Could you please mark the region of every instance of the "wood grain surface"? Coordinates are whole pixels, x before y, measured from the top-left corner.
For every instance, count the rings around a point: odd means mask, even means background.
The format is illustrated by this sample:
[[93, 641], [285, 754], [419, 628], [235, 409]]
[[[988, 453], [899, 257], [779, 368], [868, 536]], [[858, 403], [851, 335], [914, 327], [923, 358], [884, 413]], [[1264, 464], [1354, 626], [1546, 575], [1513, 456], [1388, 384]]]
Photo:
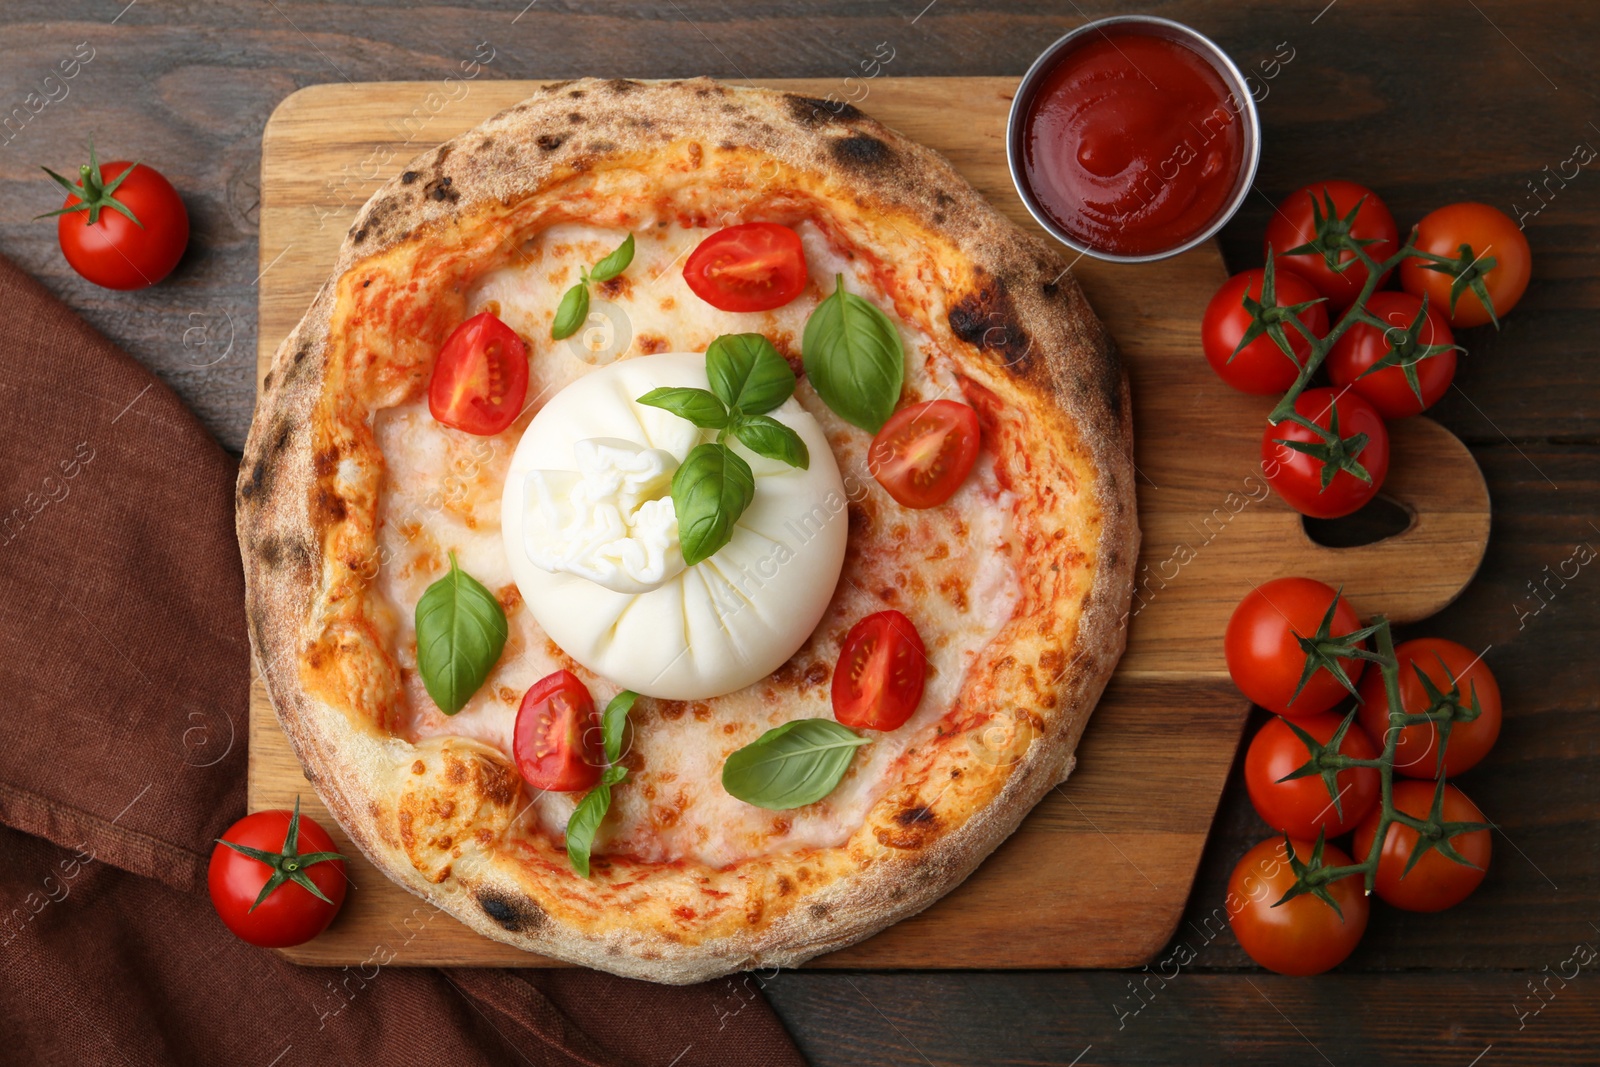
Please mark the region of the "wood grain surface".
[[[1454, 1065], [1593, 1063], [1600, 1038], [1600, 984], [1592, 970], [1556, 975], [1600, 922], [1600, 687], [1593, 650], [1600, 644], [1600, 602], [1592, 565], [1569, 581], [1555, 577], [1582, 543], [1600, 544], [1600, 256], [1600, 181], [1591, 165], [1570, 181], [1551, 178], [1580, 142], [1600, 146], [1599, 6], [1585, 0], [1250, 0], [1078, 1], [669, 0], [654, 3], [392, 2], [13, 0], [0, 7], [0, 110], [9, 115], [42, 87], [57, 98], [0, 133], [0, 249], [173, 386], [231, 450], [241, 447], [254, 399], [259, 146], [267, 116], [293, 90], [322, 82], [442, 79], [482, 41], [497, 49], [480, 82], [621, 72], [639, 77], [818, 78], [871, 109], [873, 87], [859, 66], [883, 43], [895, 51], [886, 76], [1018, 76], [1049, 41], [1087, 18], [1145, 10], [1188, 22], [1214, 38], [1261, 82], [1265, 149], [1256, 191], [1221, 240], [1231, 270], [1257, 265], [1272, 203], [1306, 181], [1345, 176], [1378, 187], [1404, 226], [1440, 204], [1469, 198], [1524, 211], [1535, 260], [1534, 283], [1502, 332], [1467, 330], [1454, 390], [1430, 413], [1471, 447], [1495, 501], [1491, 537], [1480, 573], [1459, 600], [1408, 635], [1437, 634], [1486, 651], [1508, 703], [1497, 749], [1460, 783], [1498, 825], [1492, 870], [1469, 902], [1440, 916], [1414, 916], [1379, 907], [1363, 943], [1336, 974], [1302, 982], [1256, 972], [1227, 932], [1200, 938], [1235, 859], [1267, 833], [1231, 777], [1173, 947], [1186, 939], [1204, 950], [1165, 987], [1144, 971], [896, 974], [799, 970], [759, 982], [815, 1065], [1322, 1063]], [[38, 164], [70, 169], [91, 132], [108, 157], [147, 158], [183, 190], [194, 225], [191, 251], [172, 279], [143, 294], [113, 294], [78, 280], [59, 258], [53, 227], [30, 220], [60, 203]], [[41, 83], [82, 43], [95, 55], [65, 87]], [[373, 186], [354, 172], [331, 225], [343, 227]], [[730, 1012], [746, 994], [729, 984]], [[294, 1051], [313, 1063], [315, 1040]]]
[[[1482, 556], [1490, 522], [1486, 488], [1471, 455], [1448, 431], [1424, 418], [1396, 426], [1395, 465], [1385, 491], [1415, 518], [1401, 534], [1371, 545], [1330, 549], [1311, 542], [1298, 516], [1268, 491], [1258, 471], [1261, 401], [1227, 391], [1197, 355], [1194, 324], [1224, 274], [1216, 247], [1143, 268], [1112, 267], [1085, 257], [1075, 267], [1119, 344], [1133, 381], [1136, 451], [1143, 544], [1128, 651], [1079, 748], [1079, 768], [966, 883], [928, 911], [813, 965], [833, 967], [1101, 967], [1142, 965], [1168, 941], [1181, 913], [1248, 706], [1227, 681], [1218, 636], [1233, 606], [1253, 582], [1281, 574], [1306, 574], [1341, 583], [1359, 609], [1409, 621], [1431, 615], [1465, 588]], [[281, 104], [267, 124], [263, 144], [258, 369], [265, 375], [276, 350], [324, 282], [345, 230], [327, 225], [326, 176], [365, 166], [380, 180], [405, 169], [412, 156], [534, 93], [536, 82], [485, 85], [432, 117], [425, 142], [394, 151], [393, 133], [438, 90], [432, 83], [340, 84], [303, 89]], [[1014, 82], [1006, 78], [878, 79], [866, 108], [879, 120], [945, 153], [968, 180], [1019, 224], [1034, 229], [1007, 176], [1003, 135]], [[414, 910], [417, 900], [358, 861], [348, 904], [327, 933], [284, 954], [312, 964], [361, 964], [389, 928]], [[251, 708], [250, 807], [284, 807], [303, 795], [312, 814], [320, 815], [258, 679]], [[448, 918], [428, 924], [396, 957], [404, 964], [546, 965], [547, 961], [482, 937]], [[764, 83], [818, 97], [831, 91], [826, 80]], [[1174, 448], [1169, 428], [1183, 424], [1190, 447]], [[1153, 786], [1169, 799], [1158, 808], [1145, 803]]]

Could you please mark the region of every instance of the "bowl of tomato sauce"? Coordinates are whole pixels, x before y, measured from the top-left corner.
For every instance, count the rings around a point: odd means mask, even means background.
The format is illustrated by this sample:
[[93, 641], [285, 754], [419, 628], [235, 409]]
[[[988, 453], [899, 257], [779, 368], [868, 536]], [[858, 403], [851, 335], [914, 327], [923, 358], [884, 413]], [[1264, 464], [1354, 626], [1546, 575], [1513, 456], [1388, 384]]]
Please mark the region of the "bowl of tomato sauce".
[[1260, 156], [1259, 117], [1241, 71], [1212, 40], [1179, 22], [1151, 16], [1119, 16], [1089, 22], [1064, 35], [1041, 54], [1023, 78], [1012, 103], [1007, 130], [1007, 161], [1022, 202], [1042, 227], [1077, 252], [1113, 262], [1148, 262], [1181, 253], [1209, 239], [1231, 218], [1249, 192]]

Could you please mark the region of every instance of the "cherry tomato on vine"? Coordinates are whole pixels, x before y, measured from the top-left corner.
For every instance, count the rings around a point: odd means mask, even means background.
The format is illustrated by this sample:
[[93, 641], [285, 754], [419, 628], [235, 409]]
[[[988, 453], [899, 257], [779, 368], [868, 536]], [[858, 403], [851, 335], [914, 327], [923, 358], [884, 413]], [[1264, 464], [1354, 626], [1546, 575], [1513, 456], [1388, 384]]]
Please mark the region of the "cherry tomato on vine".
[[77, 183], [45, 168], [47, 173], [68, 192], [62, 208], [48, 215], [57, 216], [58, 241], [68, 263], [87, 281], [114, 290], [133, 290], [152, 285], [166, 277], [182, 259], [190, 233], [187, 212], [179, 193], [162, 174], [145, 164], [122, 161], [99, 163], [91, 141], [89, 163], [80, 167]]
[[[1203, 352], [1215, 372], [1233, 388], [1255, 395], [1280, 394], [1292, 386], [1309, 353], [1310, 343], [1290, 322], [1280, 324], [1296, 356], [1293, 363], [1270, 335], [1262, 334], [1234, 353], [1254, 320], [1242, 301], [1247, 297], [1265, 303], [1261, 295], [1266, 271], [1253, 268], [1230, 277], [1210, 300], [1205, 311], [1201, 329]], [[1307, 281], [1288, 269], [1275, 267], [1272, 306], [1283, 308], [1319, 300], [1295, 316], [1319, 339], [1328, 333], [1328, 316], [1320, 293]]]
[[772, 310], [788, 304], [803, 291], [809, 278], [801, 238], [791, 227], [773, 223], [753, 222], [725, 228], [708, 236], [690, 254], [682, 272], [692, 291], [712, 306], [724, 311], [745, 312]]
[[[1332, 587], [1310, 578], [1286, 577], [1266, 582], [1245, 595], [1230, 617], [1225, 636], [1225, 658], [1234, 684], [1253, 702], [1278, 714], [1300, 719], [1327, 711], [1348, 694], [1345, 688], [1325, 665], [1319, 665], [1295, 697], [1308, 657], [1298, 638], [1316, 639], [1322, 623], [1333, 606], [1329, 637], [1344, 637], [1362, 628], [1354, 610]], [[1360, 678], [1366, 661], [1358, 658], [1338, 657], [1337, 661], [1353, 686]]]
[[[1449, 836], [1449, 845], [1474, 866], [1463, 865], [1432, 847], [1420, 857], [1409, 872], [1403, 873], [1420, 837], [1416, 830], [1395, 822], [1387, 832], [1373, 888], [1384, 902], [1405, 910], [1421, 912], [1443, 911], [1461, 902], [1474, 891], [1486, 875], [1491, 856], [1491, 835], [1488, 829], [1468, 831]], [[1396, 810], [1425, 821], [1432, 807], [1436, 783], [1423, 781], [1395, 781], [1391, 797]], [[1442, 800], [1441, 823], [1484, 823], [1482, 811], [1456, 787], [1446, 783]], [[1381, 812], [1373, 811], [1356, 830], [1352, 844], [1358, 856], [1367, 857], [1375, 837]]]
[[600, 718], [586, 685], [568, 670], [558, 670], [533, 684], [523, 698], [514, 724], [513, 747], [516, 764], [525, 781], [536, 789], [552, 792], [571, 792], [587, 790], [599, 782], [606, 762], [597, 745], [601, 736]]
[[[1367, 925], [1370, 909], [1360, 875], [1349, 875], [1326, 886], [1339, 907], [1338, 911], [1312, 893], [1304, 893], [1273, 907], [1296, 882], [1282, 836], [1260, 842], [1242, 857], [1230, 877], [1225, 902], [1231, 926], [1240, 945], [1257, 964], [1281, 974], [1303, 976], [1321, 973], [1344, 961], [1359, 943]], [[1346, 866], [1353, 860], [1334, 845], [1325, 845], [1322, 858], [1324, 866]], [[1296, 858], [1304, 863], [1310, 860], [1314, 848], [1311, 842], [1290, 840]]]
[[[1501, 695], [1495, 678], [1480, 656], [1456, 642], [1435, 638], [1422, 638], [1405, 642], [1396, 647], [1400, 701], [1406, 714], [1423, 714], [1434, 700], [1418, 673], [1419, 669], [1440, 697], [1450, 698], [1454, 714], [1470, 713], [1475, 699], [1479, 714], [1471, 721], [1452, 721], [1445, 749], [1444, 773], [1451, 778], [1477, 765], [1497, 741], [1502, 721]], [[1395, 771], [1411, 777], [1432, 779], [1438, 775], [1437, 739], [1440, 727], [1428, 722], [1401, 728], [1395, 751]], [[1370, 735], [1379, 740], [1387, 737], [1390, 710], [1381, 672], [1373, 670], [1360, 683], [1359, 719]]]
[[235, 935], [256, 946], [276, 948], [298, 945], [318, 935], [328, 926], [344, 902], [347, 886], [345, 864], [330, 836], [313, 819], [299, 814], [298, 800], [294, 810], [264, 810], [249, 815], [233, 824], [214, 847], [208, 867], [208, 889], [218, 916]]
[[[1419, 224], [1415, 248], [1472, 265], [1493, 306], [1493, 316], [1503, 316], [1515, 306], [1525, 291], [1531, 275], [1531, 250], [1525, 235], [1511, 218], [1490, 205], [1468, 202], [1448, 205], [1426, 215]], [[1401, 264], [1400, 279], [1403, 289], [1419, 296], [1426, 293], [1432, 306], [1444, 311], [1451, 325], [1460, 328], [1478, 326], [1491, 322], [1493, 317], [1471, 285], [1463, 286], [1452, 309], [1451, 292], [1455, 281], [1450, 274], [1428, 269], [1420, 259], [1409, 258]], [[1491, 257], [1494, 265], [1483, 269]]]
[[[1292, 269], [1328, 298], [1331, 312], [1341, 311], [1354, 302], [1367, 280], [1368, 270], [1350, 250], [1343, 250], [1335, 262], [1352, 264], [1339, 272], [1330, 267], [1321, 251], [1289, 254], [1289, 250], [1311, 243], [1318, 235], [1319, 215], [1324, 232], [1343, 231], [1355, 239], [1374, 242], [1365, 246], [1366, 255], [1381, 263], [1399, 250], [1399, 234], [1394, 218], [1382, 199], [1366, 187], [1347, 181], [1333, 180], [1309, 185], [1290, 194], [1276, 209], [1267, 226], [1265, 246], [1275, 255], [1280, 266]], [[1388, 277], [1386, 273], [1377, 283], [1380, 288]]]
[[525, 343], [512, 329], [491, 313], [484, 312], [459, 325], [445, 342], [437, 358], [429, 385], [429, 412], [440, 423], [465, 432], [485, 436], [497, 434], [509, 427], [521, 412], [528, 384], [528, 363]]
[[923, 693], [928, 662], [923, 643], [912, 621], [899, 611], [887, 610], [867, 616], [853, 626], [846, 637], [833, 675], [831, 693], [836, 720], [845, 726], [884, 731], [896, 729], [912, 716]]
[[981, 438], [980, 422], [974, 408], [955, 401], [941, 399], [904, 407], [892, 415], [877, 434], [867, 452], [868, 471], [900, 505], [914, 509], [932, 508], [947, 501], [963, 483], [977, 459]]
[[[1373, 316], [1389, 324], [1384, 331], [1364, 322], [1353, 323], [1332, 347], [1325, 363], [1334, 386], [1349, 387], [1372, 404], [1385, 419], [1398, 419], [1418, 414], [1435, 404], [1450, 387], [1456, 367], [1455, 338], [1444, 316], [1430, 297], [1425, 314], [1422, 299], [1408, 292], [1375, 292], [1365, 306]], [[1394, 351], [1399, 360], [1413, 364], [1421, 396], [1414, 390], [1401, 363], [1371, 370]]]
[[[1333, 446], [1307, 428], [1286, 419], [1275, 426], [1269, 423], [1262, 434], [1261, 452], [1263, 472], [1268, 482], [1294, 510], [1317, 518], [1336, 518], [1353, 513], [1371, 500], [1381, 488], [1389, 466], [1389, 438], [1385, 422], [1370, 402], [1354, 392], [1324, 387], [1304, 390], [1296, 399], [1294, 411], [1323, 428], [1335, 431], [1342, 443]], [[1358, 465], [1368, 478], [1362, 481], [1351, 469]], [[1335, 468], [1330, 481], [1325, 479], [1325, 467]], [[1312, 454], [1293, 445], [1310, 447]]]
[[[1352, 830], [1379, 801], [1380, 777], [1377, 768], [1349, 768], [1338, 770], [1333, 793], [1321, 773], [1286, 781], [1281, 780], [1310, 761], [1310, 751], [1284, 718], [1272, 718], [1256, 733], [1247, 750], [1244, 770], [1248, 794], [1258, 814], [1270, 827], [1313, 842], [1321, 830], [1331, 840]], [[1339, 716], [1327, 713], [1296, 718], [1293, 723], [1323, 745], [1329, 745], [1343, 722]], [[1375, 759], [1379, 752], [1359, 724], [1352, 721], [1336, 751], [1353, 759]], [[1333, 802], [1334, 792], [1338, 793], [1338, 806]]]

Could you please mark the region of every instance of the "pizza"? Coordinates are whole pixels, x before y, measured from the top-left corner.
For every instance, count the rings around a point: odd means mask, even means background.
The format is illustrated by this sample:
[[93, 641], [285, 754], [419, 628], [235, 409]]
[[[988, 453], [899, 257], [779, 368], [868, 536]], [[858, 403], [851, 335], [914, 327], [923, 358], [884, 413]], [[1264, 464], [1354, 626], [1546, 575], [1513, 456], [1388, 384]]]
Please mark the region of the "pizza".
[[266, 374], [237, 484], [237, 513], [253, 649], [282, 725], [318, 794], [358, 847], [389, 877], [488, 936], [547, 956], [656, 982], [685, 983], [757, 966], [788, 966], [855, 942], [928, 906], [961, 882], [1073, 768], [1075, 745], [1123, 647], [1137, 543], [1128, 388], [1111, 342], [1055, 249], [1004, 220], [939, 156], [845, 105], [701, 80], [584, 80], [553, 85], [410, 163], [361, 208], [326, 283]]

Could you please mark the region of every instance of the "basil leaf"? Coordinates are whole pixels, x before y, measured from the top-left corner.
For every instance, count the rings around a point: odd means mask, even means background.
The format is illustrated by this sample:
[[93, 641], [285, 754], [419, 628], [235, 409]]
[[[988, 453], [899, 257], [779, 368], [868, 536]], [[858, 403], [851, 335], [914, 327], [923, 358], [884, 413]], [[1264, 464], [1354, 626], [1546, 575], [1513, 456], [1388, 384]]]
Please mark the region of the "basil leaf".
[[622, 690], [609, 702], [602, 715], [602, 733], [604, 754], [608, 764], [616, 764], [620, 757], [623, 732], [628, 715], [639, 694], [629, 690]]
[[621, 274], [631, 263], [634, 256], [635, 242], [631, 232], [621, 245], [597, 264], [590, 273], [589, 278], [595, 282], [605, 282]]
[[847, 770], [856, 749], [869, 741], [831, 719], [810, 718], [791, 721], [766, 732], [759, 739], [728, 756], [722, 771], [723, 787], [729, 794], [749, 804], [770, 810], [787, 810], [816, 802], [831, 793]]
[[767, 415], [754, 415], [740, 417], [731, 428], [733, 435], [750, 450], [764, 457], [783, 462], [803, 470], [810, 468], [808, 447], [798, 433], [790, 427]]
[[796, 386], [796, 378], [791, 368], [767, 338], [757, 333], [721, 335], [706, 348], [707, 372], [712, 390], [729, 408], [750, 415], [765, 413], [781, 405], [792, 395]]
[[450, 552], [450, 573], [429, 586], [414, 609], [418, 665], [427, 693], [446, 715], [458, 712], [482, 684], [502, 652], [508, 633], [506, 618], [499, 602], [483, 585], [458, 567], [454, 553]]
[[611, 787], [603, 778], [601, 783], [589, 791], [580, 801], [569, 820], [566, 829], [566, 848], [570, 863], [580, 877], [587, 879], [590, 873], [590, 854], [595, 836], [611, 804]]
[[552, 327], [552, 339], [561, 340], [571, 336], [582, 326], [587, 319], [590, 305], [590, 297], [586, 281], [580, 281], [564, 294], [556, 312]]
[[673, 475], [671, 492], [678, 520], [680, 544], [686, 566], [692, 566], [712, 556], [730, 541], [736, 521], [753, 499], [755, 489], [753, 472], [744, 460], [724, 445], [704, 442], [693, 449]]
[[846, 421], [875, 434], [891, 415], [898, 401], [904, 377], [904, 351], [897, 329], [885, 313], [861, 297], [845, 292], [841, 275], [836, 277], [836, 291], [820, 303], [807, 320], [802, 339], [803, 366], [814, 388], [831, 409]]
[[724, 402], [711, 392], [703, 389], [684, 387], [662, 387], [650, 391], [637, 399], [638, 403], [663, 409], [687, 420], [698, 427], [721, 429], [728, 424], [729, 414]]

